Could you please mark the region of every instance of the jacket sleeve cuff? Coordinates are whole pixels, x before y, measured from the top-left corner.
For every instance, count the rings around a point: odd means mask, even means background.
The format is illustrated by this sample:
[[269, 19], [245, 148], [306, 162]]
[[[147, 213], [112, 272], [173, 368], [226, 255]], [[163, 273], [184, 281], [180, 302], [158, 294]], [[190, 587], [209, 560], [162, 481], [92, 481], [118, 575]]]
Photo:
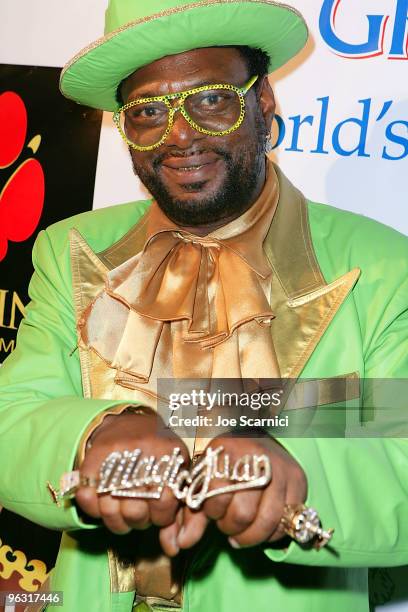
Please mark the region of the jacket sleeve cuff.
[[[303, 547], [293, 540], [285, 550], [264, 546], [264, 552], [272, 561], [311, 566], [342, 567], [375, 567], [405, 565], [408, 558], [408, 486], [405, 476], [408, 463], [407, 441], [403, 439], [352, 438], [348, 439], [332, 438], [286, 438], [277, 440], [295, 459], [303, 469], [308, 479], [308, 492], [305, 505], [317, 509], [324, 529], [333, 528], [334, 534], [329, 544], [319, 550]], [[382, 529], [373, 529], [380, 524]]]

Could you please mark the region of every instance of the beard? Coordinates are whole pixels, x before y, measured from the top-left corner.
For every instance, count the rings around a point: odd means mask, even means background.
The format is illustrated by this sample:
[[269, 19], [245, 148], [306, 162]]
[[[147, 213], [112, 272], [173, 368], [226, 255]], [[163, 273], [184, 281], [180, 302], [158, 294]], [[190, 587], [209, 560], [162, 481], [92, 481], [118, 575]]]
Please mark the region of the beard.
[[[135, 173], [149, 191], [167, 217], [180, 226], [198, 226], [240, 216], [244, 212], [253, 204], [252, 197], [258, 184], [260, 175], [264, 168], [265, 158], [265, 150], [264, 145], [267, 132], [263, 117], [259, 110], [255, 118], [255, 127], [253, 139], [244, 143], [239, 147], [235, 146], [233, 151], [220, 147], [206, 147], [200, 150], [204, 152], [213, 152], [224, 160], [226, 171], [225, 178], [217, 190], [210, 195], [203, 195], [202, 199], [184, 197], [183, 200], [172, 195], [160, 177], [159, 168], [169, 153], [160, 153], [152, 161], [152, 172], [137, 164], [132, 155], [132, 161]], [[187, 194], [189, 190], [196, 193], [204, 189], [206, 182], [184, 185]], [[177, 153], [182, 158], [182, 150]]]

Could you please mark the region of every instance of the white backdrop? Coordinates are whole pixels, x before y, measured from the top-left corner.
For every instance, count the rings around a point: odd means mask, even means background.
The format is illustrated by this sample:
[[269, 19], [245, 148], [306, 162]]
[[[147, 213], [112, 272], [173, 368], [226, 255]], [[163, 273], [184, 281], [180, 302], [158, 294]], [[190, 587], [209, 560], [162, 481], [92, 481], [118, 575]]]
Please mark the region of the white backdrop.
[[[311, 39], [303, 54], [271, 77], [278, 103], [279, 125], [274, 123], [273, 142], [281, 142], [272, 154], [289, 177], [309, 198], [373, 217], [408, 234], [408, 215], [406, 181], [408, 170], [408, 92], [407, 88], [408, 42], [407, 0], [290, 0], [291, 4], [302, 11], [310, 27]], [[0, 63], [52, 66], [61, 66], [81, 48], [103, 33], [103, 13], [108, 0], [24, 0], [0, 0]], [[128, 152], [113, 127], [110, 114], [105, 113], [101, 135], [93, 207], [100, 207], [144, 197], [143, 189], [132, 171]], [[383, 606], [380, 611], [408, 611], [408, 603]]]

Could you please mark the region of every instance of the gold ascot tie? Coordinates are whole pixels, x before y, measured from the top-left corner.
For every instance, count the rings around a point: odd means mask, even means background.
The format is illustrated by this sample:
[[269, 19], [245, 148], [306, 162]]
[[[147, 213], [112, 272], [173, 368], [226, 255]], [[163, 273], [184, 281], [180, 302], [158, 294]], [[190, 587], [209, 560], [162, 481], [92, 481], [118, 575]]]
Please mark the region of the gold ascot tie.
[[105, 288], [83, 314], [79, 325], [82, 341], [102, 358], [108, 366], [117, 370], [115, 383], [143, 392], [151, 399], [156, 397], [157, 378], [237, 378], [241, 379], [278, 378], [280, 374], [271, 334], [270, 325], [274, 316], [269, 304], [271, 269], [262, 248], [278, 202], [278, 183], [273, 167], [269, 164], [266, 184], [261, 194], [253, 206], [238, 218], [206, 236], [192, 234], [175, 225], [154, 201], [148, 213], [147, 240], [142, 251], [108, 273]]

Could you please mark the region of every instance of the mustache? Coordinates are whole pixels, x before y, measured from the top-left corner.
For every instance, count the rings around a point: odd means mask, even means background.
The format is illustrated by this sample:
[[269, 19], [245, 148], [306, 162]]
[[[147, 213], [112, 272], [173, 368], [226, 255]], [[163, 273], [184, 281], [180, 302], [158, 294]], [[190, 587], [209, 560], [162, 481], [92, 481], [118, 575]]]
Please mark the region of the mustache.
[[158, 153], [156, 157], [152, 161], [152, 165], [155, 171], [159, 168], [166, 159], [171, 158], [183, 158], [205, 153], [214, 153], [225, 160], [228, 164], [232, 162], [232, 155], [227, 151], [219, 147], [205, 147], [207, 148], [183, 149], [174, 149], [170, 151]]

